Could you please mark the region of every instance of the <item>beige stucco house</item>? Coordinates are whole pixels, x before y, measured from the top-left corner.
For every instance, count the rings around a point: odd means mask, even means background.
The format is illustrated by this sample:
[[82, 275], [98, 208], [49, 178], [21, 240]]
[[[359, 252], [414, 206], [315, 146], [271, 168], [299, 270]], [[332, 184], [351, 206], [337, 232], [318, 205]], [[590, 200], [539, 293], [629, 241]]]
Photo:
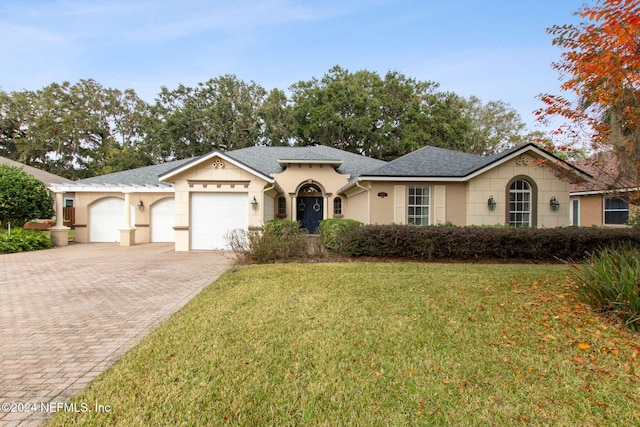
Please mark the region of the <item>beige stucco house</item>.
[[481, 225], [510, 224], [516, 226], [553, 227], [569, 225], [569, 184], [589, 180], [589, 175], [530, 143], [489, 157], [484, 157], [426, 146], [389, 163], [325, 146], [297, 147], [252, 147], [226, 152], [215, 151], [200, 157], [121, 172], [50, 187], [61, 199], [66, 192], [75, 192], [76, 214], [76, 242], [119, 242], [124, 246], [150, 242], [175, 242], [176, 251], [224, 249], [225, 235], [229, 230], [261, 225], [276, 218], [296, 220], [311, 233], [315, 232], [320, 220], [328, 218], [352, 218], [368, 224], [402, 224], [431, 225], [449, 223], [456, 225]]

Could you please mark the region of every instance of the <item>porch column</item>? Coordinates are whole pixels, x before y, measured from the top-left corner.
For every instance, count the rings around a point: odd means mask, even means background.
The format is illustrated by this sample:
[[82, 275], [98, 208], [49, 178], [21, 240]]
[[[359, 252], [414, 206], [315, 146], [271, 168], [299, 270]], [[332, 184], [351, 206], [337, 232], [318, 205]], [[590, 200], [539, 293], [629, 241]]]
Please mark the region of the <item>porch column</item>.
[[325, 201], [323, 209], [323, 219], [327, 219], [332, 218], [333, 210], [333, 205], [331, 201], [330, 195], [326, 195], [324, 198]]
[[296, 221], [297, 221], [297, 198], [296, 196], [292, 196], [291, 201], [291, 220]]
[[49, 229], [52, 242], [57, 246], [64, 246], [68, 245], [68, 233], [69, 227], [64, 226], [64, 199], [63, 201], [64, 192], [55, 192], [56, 204], [55, 208], [56, 212], [56, 225]]
[[120, 246], [131, 246], [135, 244], [135, 227], [131, 227], [131, 212], [130, 207], [131, 203], [130, 199], [131, 199], [129, 192], [124, 192], [124, 221], [123, 228], [120, 229]]

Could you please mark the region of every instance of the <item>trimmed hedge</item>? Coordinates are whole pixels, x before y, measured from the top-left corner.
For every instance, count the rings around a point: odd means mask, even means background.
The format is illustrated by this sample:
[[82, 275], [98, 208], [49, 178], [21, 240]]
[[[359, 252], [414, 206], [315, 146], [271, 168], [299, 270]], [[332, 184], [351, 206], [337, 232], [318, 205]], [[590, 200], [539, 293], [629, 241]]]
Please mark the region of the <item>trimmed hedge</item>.
[[347, 231], [354, 228], [363, 226], [364, 224], [359, 221], [351, 219], [342, 219], [334, 218], [332, 219], [326, 219], [321, 221], [318, 229], [323, 247], [331, 250], [340, 251], [341, 249], [339, 242], [338, 237]]
[[623, 243], [640, 248], [640, 230], [632, 229], [580, 228], [574, 227], [547, 229], [500, 227], [445, 227], [431, 226], [423, 227], [407, 225], [369, 225], [351, 229], [337, 236], [337, 245], [341, 254], [354, 257], [358, 256], [428, 260], [447, 258], [465, 260], [498, 259], [527, 259], [539, 261], [580, 260], [590, 257], [593, 252], [602, 248], [618, 246]]

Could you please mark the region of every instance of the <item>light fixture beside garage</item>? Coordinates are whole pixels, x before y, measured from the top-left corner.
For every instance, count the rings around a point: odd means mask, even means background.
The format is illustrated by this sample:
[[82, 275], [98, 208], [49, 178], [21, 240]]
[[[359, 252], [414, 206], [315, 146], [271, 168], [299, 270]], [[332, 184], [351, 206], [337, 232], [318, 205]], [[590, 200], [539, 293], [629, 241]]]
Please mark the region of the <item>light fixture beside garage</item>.
[[144, 209], [144, 204], [142, 200], [141, 199], [137, 205], [138, 209], [141, 211], [145, 210]]
[[252, 208], [255, 209], [256, 209], [258, 205], [258, 201], [257, 201], [255, 196], [254, 195], [253, 199], [250, 204], [251, 204]]

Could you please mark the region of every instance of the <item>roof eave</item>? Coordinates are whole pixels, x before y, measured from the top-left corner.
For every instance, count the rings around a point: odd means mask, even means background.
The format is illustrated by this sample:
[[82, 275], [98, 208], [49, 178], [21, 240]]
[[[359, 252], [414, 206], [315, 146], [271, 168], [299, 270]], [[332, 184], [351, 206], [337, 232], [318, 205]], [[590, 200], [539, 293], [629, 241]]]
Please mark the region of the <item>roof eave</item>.
[[170, 185], [157, 185], [159, 186], [145, 185], [109, 184], [52, 184], [47, 187], [54, 193], [90, 192], [97, 193], [174, 193], [175, 191], [174, 187]]
[[339, 189], [337, 193], [342, 193], [357, 185], [359, 183], [367, 181], [382, 182], [394, 181], [399, 182], [463, 182], [467, 179], [465, 177], [443, 176], [372, 176], [362, 175], [351, 181], [346, 185]]
[[500, 158], [488, 164], [482, 166], [468, 173], [465, 177], [467, 181], [493, 168], [510, 161], [528, 151], [533, 151], [544, 159], [565, 170], [573, 173], [584, 181], [590, 181], [593, 176], [585, 172], [545, 150], [540, 148], [532, 143], [530, 143], [523, 146], [506, 156]]
[[234, 158], [216, 150], [209, 153], [184, 164], [165, 173], [159, 176], [159, 181], [170, 182], [169, 179], [191, 168], [207, 161], [216, 156], [270, 183], [275, 183], [274, 179], [235, 159]]
[[314, 160], [294, 159], [281, 159], [277, 162], [282, 166], [289, 164], [323, 164], [330, 165], [335, 167], [339, 167], [343, 164], [343, 160], [326, 160], [318, 159]]

